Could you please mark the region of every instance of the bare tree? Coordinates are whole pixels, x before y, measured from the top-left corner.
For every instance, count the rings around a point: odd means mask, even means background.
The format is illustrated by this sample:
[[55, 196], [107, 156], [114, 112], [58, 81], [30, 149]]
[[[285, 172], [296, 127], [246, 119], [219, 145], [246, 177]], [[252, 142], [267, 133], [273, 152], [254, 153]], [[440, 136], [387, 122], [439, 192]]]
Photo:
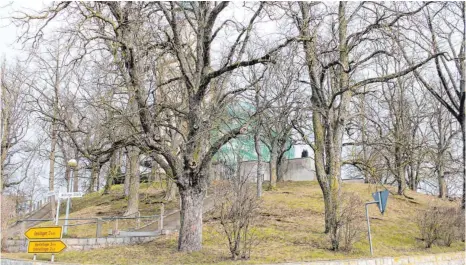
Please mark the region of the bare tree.
[[[408, 63], [413, 64], [413, 60], [408, 54], [409, 51], [418, 51], [426, 54], [441, 53], [442, 57], [435, 57], [433, 70], [436, 74], [432, 76], [431, 71], [424, 71], [418, 70], [414, 71], [414, 75], [419, 81], [455, 118], [458, 122], [462, 130], [463, 152], [463, 210], [465, 205], [466, 151], [465, 99], [466, 97], [466, 58], [466, 4], [463, 2], [453, 2], [449, 3], [439, 3], [432, 5], [425, 9], [424, 16], [414, 27], [413, 31], [417, 37], [416, 39], [409, 38], [407, 34], [402, 36], [392, 34], [392, 37], [397, 40], [398, 45], [404, 58]], [[404, 43], [409, 43], [412, 45], [404, 45]]]
[[[78, 36], [83, 48], [83, 56], [92, 52], [97, 47], [107, 49], [113, 58], [130, 100], [128, 104], [131, 114], [127, 120], [132, 125], [134, 142], [144, 151], [152, 151], [164, 157], [173, 174], [180, 192], [182, 202], [181, 217], [181, 227], [179, 237], [179, 250], [190, 251], [200, 250], [202, 246], [202, 207], [206, 188], [207, 174], [206, 170], [213, 156], [221, 146], [240, 133], [242, 128], [251, 123], [245, 120], [239, 127], [218, 131], [218, 124], [229, 124], [224, 120], [228, 103], [230, 99], [248, 90], [247, 88], [230, 89], [222, 76], [245, 67], [270, 62], [274, 53], [294, 40], [284, 40], [281, 44], [254, 58], [244, 53], [250, 41], [252, 29], [263, 8], [262, 4], [252, 8], [250, 20], [233, 32], [237, 39], [229, 45], [227, 55], [212, 64], [212, 46], [218, 35], [226, 33], [228, 24], [241, 24], [227, 20], [220, 20], [220, 14], [228, 6], [228, 2], [214, 3], [196, 2], [184, 3], [137, 3], [133, 2], [119, 3], [57, 3], [42, 13], [42, 25], [35, 34], [24, 36], [34, 41], [39, 41], [44, 27], [60, 13], [71, 14], [82, 26], [82, 30], [72, 32], [73, 36]], [[184, 88], [180, 98], [185, 105], [175, 104], [164, 104], [153, 97], [154, 90], [147, 89], [147, 76], [158, 61], [151, 58], [163, 58], [172, 60], [178, 70], [154, 87], [157, 88], [175, 84]], [[180, 146], [179, 155], [173, 154], [165, 143], [164, 136], [159, 134], [158, 127], [165, 127], [182, 136], [183, 142]], [[172, 110], [182, 120], [176, 128], [160, 119], [159, 113]], [[30, 23], [34, 17], [26, 15], [19, 21]]]
[[269, 106], [261, 115], [262, 119], [264, 120], [262, 142], [268, 147], [270, 154], [269, 169], [270, 175], [270, 184], [268, 188], [275, 189], [277, 180], [282, 180], [281, 167], [284, 155], [292, 145], [292, 139], [291, 135], [293, 127], [292, 120], [296, 119], [298, 108], [301, 108], [302, 88], [298, 81], [298, 70], [292, 66], [298, 65], [291, 60], [285, 60], [285, 58], [293, 58], [296, 49], [291, 49], [287, 51], [282, 51], [280, 62], [274, 65], [270, 70], [266, 78], [267, 82], [264, 83], [264, 93], [267, 94]]
[[25, 178], [25, 176], [17, 177], [17, 172], [26, 161], [30, 160], [32, 148], [27, 148], [25, 137], [29, 128], [29, 114], [26, 106], [27, 102], [26, 92], [25, 94], [26, 86], [30, 79], [25, 74], [25, 69], [19, 62], [14, 65], [7, 65], [7, 61], [3, 61], [1, 68], [1, 93], [0, 132], [1, 136], [0, 165], [0, 193], [5, 188], [11, 187], [20, 184]]
[[[390, 56], [387, 46], [383, 39], [375, 37], [382, 31], [389, 29], [399, 20], [421, 11], [423, 7], [402, 12], [392, 10], [380, 4], [362, 2], [347, 10], [347, 2], [340, 2], [333, 15], [325, 16], [318, 3], [307, 3], [301, 2], [298, 7], [291, 6], [288, 12], [295, 22], [296, 26], [300, 33], [308, 71], [309, 85], [312, 92], [311, 98], [314, 139], [309, 144], [314, 150], [316, 174], [324, 196], [325, 206], [325, 231], [334, 234], [338, 234], [338, 227], [336, 223], [336, 217], [339, 207], [342, 139], [350, 114], [348, 107], [353, 96], [359, 93], [359, 89], [370, 84], [384, 82], [408, 74], [439, 55], [434, 54], [406, 68], [387, 75], [375, 76], [368, 78], [358, 73], [362, 66], [368, 66], [375, 58]], [[326, 17], [333, 22], [329, 25], [336, 25], [336, 31], [332, 26], [326, 31], [322, 30], [326, 24]], [[363, 23], [351, 28], [347, 27], [358, 20], [362, 16], [366, 17]], [[340, 247], [338, 240], [332, 240], [332, 248], [336, 250]], [[358, 54], [358, 49], [365, 49], [364, 55]], [[324, 37], [327, 32], [331, 32], [331, 39]], [[370, 5], [375, 9], [366, 9]], [[319, 17], [324, 19], [315, 19]]]

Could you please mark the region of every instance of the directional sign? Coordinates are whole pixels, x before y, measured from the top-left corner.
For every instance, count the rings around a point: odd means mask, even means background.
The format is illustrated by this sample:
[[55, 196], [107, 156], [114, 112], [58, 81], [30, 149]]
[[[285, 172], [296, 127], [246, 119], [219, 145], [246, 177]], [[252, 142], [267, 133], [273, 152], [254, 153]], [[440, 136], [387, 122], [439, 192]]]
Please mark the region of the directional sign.
[[387, 190], [383, 190], [385, 191], [379, 191], [371, 194], [373, 195], [374, 200], [378, 202], [378, 206], [381, 213], [384, 214], [386, 207], [389, 194], [389, 191]]
[[58, 226], [54, 227], [34, 227], [30, 228], [25, 232], [25, 236], [29, 239], [60, 239], [62, 234], [62, 228], [61, 226]]
[[60, 240], [51, 240], [49, 241], [30, 241], [28, 245], [28, 253], [58, 253], [62, 251], [66, 248], [66, 245]]
[[81, 197], [83, 196], [83, 192], [64, 192], [66, 193], [61, 193], [59, 194], [59, 198], [68, 198]]

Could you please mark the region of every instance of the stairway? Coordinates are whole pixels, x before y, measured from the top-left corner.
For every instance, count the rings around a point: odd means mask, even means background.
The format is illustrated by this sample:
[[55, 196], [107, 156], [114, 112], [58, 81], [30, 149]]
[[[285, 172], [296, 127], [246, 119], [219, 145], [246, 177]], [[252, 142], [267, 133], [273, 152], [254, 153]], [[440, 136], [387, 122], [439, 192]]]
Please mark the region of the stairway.
[[[33, 222], [26, 222], [23, 228], [22, 222], [17, 222], [7, 229], [6, 233], [8, 238], [11, 238], [18, 235], [22, 236], [20, 232], [26, 232], [21, 230], [26, 230], [31, 227], [35, 226], [44, 221], [35, 221]], [[34, 212], [24, 217], [23, 219], [46, 219], [50, 218], [50, 203], [44, 204], [41, 208]]]

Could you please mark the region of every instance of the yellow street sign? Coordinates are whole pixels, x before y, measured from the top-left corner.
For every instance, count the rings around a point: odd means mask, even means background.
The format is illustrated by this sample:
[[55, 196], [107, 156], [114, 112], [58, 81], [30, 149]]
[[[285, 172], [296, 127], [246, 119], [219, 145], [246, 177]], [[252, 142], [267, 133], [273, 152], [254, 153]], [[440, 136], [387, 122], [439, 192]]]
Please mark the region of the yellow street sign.
[[51, 240], [49, 241], [29, 241], [28, 248], [28, 253], [58, 253], [62, 251], [66, 248], [66, 245], [60, 240]]
[[54, 227], [33, 227], [29, 229], [25, 232], [25, 236], [29, 239], [60, 239], [62, 234], [62, 228], [61, 226], [58, 226]]

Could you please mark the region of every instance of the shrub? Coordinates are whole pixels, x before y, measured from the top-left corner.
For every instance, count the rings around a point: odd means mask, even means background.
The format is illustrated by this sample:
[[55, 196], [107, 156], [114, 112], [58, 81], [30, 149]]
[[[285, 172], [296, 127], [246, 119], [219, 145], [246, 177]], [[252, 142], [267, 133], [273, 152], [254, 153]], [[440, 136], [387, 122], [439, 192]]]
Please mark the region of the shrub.
[[420, 232], [421, 238], [424, 242], [426, 248], [430, 248], [433, 244], [438, 238], [439, 233], [441, 216], [440, 209], [434, 206], [429, 208], [426, 210], [422, 210], [418, 211], [416, 218], [416, 222]]
[[465, 213], [463, 209], [459, 208], [458, 211], [457, 218], [457, 222], [458, 230], [457, 228], [458, 234], [458, 239], [462, 241], [463, 242], [465, 242]]
[[454, 241], [463, 237], [464, 233], [464, 218], [462, 210], [451, 207], [447, 207], [429, 206], [428, 209], [419, 211], [416, 218], [416, 222], [420, 232], [422, 240], [425, 242], [425, 247], [430, 248], [435, 243], [441, 243], [446, 246], [450, 246]]
[[457, 226], [458, 218], [457, 219], [458, 214], [456, 209], [454, 208], [443, 208], [445, 209], [440, 209], [440, 212], [441, 218], [439, 222], [440, 223], [438, 231], [438, 239], [443, 241], [443, 245], [444, 245], [449, 247], [458, 236]]
[[364, 230], [364, 214], [363, 207], [364, 203], [357, 194], [350, 192], [343, 192], [340, 198], [341, 204], [340, 203], [339, 213], [337, 217], [337, 238], [335, 239], [339, 246], [336, 250], [351, 251], [353, 247], [354, 243], [360, 240], [363, 234]]
[[246, 178], [242, 180], [236, 179], [231, 179], [228, 181], [217, 183], [215, 187], [214, 200], [215, 200], [214, 213], [219, 220], [228, 241], [229, 250], [233, 260], [242, 259], [249, 259], [252, 248], [256, 245], [257, 241], [253, 227], [258, 214], [259, 204], [259, 200], [256, 195], [254, 186], [247, 182]]

